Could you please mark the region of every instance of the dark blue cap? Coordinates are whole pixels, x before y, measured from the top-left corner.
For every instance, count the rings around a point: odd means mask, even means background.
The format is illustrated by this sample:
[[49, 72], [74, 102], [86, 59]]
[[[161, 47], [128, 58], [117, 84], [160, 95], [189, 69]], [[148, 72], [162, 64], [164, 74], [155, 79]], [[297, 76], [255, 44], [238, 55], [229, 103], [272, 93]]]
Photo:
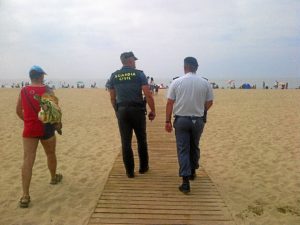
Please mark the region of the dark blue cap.
[[135, 57], [133, 53], [134, 52], [125, 52], [121, 54], [120, 57], [121, 61], [122, 61], [131, 57], [135, 58], [134, 59], [134, 60], [138, 60], [139, 59]]

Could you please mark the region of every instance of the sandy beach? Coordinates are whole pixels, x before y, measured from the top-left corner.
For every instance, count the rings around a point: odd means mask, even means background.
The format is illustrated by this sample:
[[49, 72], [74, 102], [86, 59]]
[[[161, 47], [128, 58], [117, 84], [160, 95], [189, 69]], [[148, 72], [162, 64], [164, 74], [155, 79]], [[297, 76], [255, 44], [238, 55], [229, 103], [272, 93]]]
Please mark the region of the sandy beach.
[[[208, 122], [201, 140], [201, 163], [208, 174], [216, 184], [232, 215], [237, 224], [252, 224], [293, 225], [300, 224], [300, 90], [225, 90], [215, 90], [215, 102], [208, 115]], [[29, 209], [20, 209], [17, 202], [21, 196], [21, 167], [23, 154], [21, 134], [23, 125], [15, 113], [15, 105], [20, 89], [0, 89], [1, 128], [0, 133], [0, 168], [1, 172], [0, 181], [0, 225], [38, 225], [42, 224], [51, 225], [82, 225], [86, 224], [102, 191], [115, 159], [120, 151], [120, 142], [117, 122], [109, 100], [108, 92], [102, 89], [60, 89], [56, 90], [63, 112], [63, 136], [57, 136], [58, 140], [57, 145], [58, 171], [63, 173], [64, 178], [61, 184], [54, 186], [49, 184], [50, 176], [47, 168], [45, 154], [39, 145], [31, 185], [31, 195], [32, 201]], [[154, 99], [160, 104], [165, 104], [165, 89]], [[156, 113], [164, 115], [164, 110]], [[176, 170], [173, 176], [177, 176]], [[165, 125], [161, 124], [162, 130]], [[151, 142], [149, 148], [151, 152]]]
[[202, 164], [215, 183], [219, 186], [220, 191], [229, 207], [234, 218], [238, 224], [264, 224], [293, 225], [300, 224], [300, 125], [300, 90], [216, 90], [215, 95], [215, 103], [209, 114], [208, 122], [203, 136], [201, 145], [203, 150], [201, 156]]

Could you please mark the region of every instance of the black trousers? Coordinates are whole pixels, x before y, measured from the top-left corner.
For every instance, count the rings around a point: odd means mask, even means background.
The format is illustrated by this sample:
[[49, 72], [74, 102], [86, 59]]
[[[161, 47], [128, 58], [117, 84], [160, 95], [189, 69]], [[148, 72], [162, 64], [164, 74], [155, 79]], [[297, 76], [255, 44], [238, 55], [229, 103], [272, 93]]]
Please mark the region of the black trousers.
[[132, 136], [134, 131], [136, 136], [138, 145], [139, 165], [140, 169], [148, 168], [148, 152], [146, 130], [146, 122], [145, 109], [141, 107], [136, 107], [128, 106], [124, 107], [120, 106], [117, 111], [118, 124], [121, 137], [122, 147], [122, 153], [124, 165], [127, 173], [131, 173], [134, 172], [134, 159], [132, 147]]

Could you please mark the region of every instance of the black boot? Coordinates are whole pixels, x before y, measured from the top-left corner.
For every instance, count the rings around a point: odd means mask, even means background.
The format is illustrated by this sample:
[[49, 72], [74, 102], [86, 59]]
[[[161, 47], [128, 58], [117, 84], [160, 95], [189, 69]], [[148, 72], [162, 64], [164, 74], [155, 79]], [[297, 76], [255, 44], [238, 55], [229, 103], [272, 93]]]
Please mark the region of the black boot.
[[187, 177], [182, 177], [183, 179], [182, 185], [179, 186], [179, 190], [185, 194], [189, 193], [190, 192], [190, 188], [189, 177], [185, 176]]
[[145, 167], [141, 167], [139, 170], [139, 173], [142, 174], [146, 173], [147, 171], [148, 173], [149, 167], [149, 166]]
[[191, 174], [190, 178], [189, 176], [190, 180], [194, 180], [196, 177], [196, 171], [197, 170], [193, 169], [191, 170]]
[[128, 178], [134, 178], [135, 177], [134, 172], [135, 171], [127, 171], [126, 174]]

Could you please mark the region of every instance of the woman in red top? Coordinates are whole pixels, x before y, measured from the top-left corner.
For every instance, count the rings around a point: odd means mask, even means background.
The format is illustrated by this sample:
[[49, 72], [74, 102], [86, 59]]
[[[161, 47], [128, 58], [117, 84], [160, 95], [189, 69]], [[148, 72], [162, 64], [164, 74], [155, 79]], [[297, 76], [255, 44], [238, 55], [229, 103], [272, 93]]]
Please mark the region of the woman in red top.
[[49, 124], [43, 124], [38, 118], [38, 113], [40, 109], [40, 106], [38, 101], [34, 99], [35, 94], [41, 96], [49, 90], [43, 83], [45, 73], [41, 67], [37, 66], [33, 66], [29, 73], [31, 81], [31, 85], [24, 87], [19, 96], [16, 108], [16, 112], [20, 119], [24, 121], [23, 138], [23, 144], [24, 154], [22, 170], [22, 181], [23, 195], [20, 200], [20, 207], [27, 208], [30, 201], [29, 188], [32, 175], [32, 170], [36, 156], [36, 152], [39, 141], [40, 141], [46, 153], [48, 166], [51, 176], [51, 180], [50, 184], [56, 184], [60, 182], [62, 178], [62, 174], [56, 174], [57, 162], [55, 150], [56, 148], [56, 144], [55, 129], [53, 125]]

